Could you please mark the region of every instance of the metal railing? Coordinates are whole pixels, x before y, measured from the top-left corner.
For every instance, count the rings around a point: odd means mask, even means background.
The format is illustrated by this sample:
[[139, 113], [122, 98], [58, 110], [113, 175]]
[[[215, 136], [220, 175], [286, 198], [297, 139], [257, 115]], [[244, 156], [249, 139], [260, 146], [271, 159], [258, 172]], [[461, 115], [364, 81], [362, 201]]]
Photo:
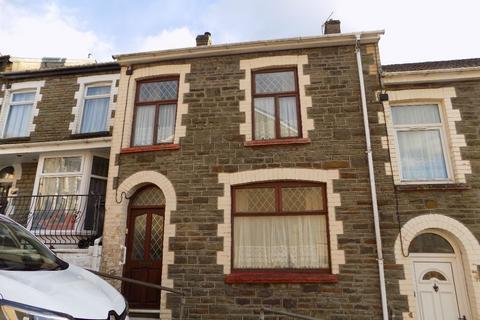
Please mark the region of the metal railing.
[[124, 282], [142, 286], [159, 290], [160, 291], [166, 291], [176, 295], [180, 295], [181, 299], [179, 314], [179, 320], [184, 320], [184, 313], [186, 300], [183, 292], [179, 290], [150, 283], [133, 279], [113, 275], [93, 270], [87, 269], [89, 271], [99, 276], [106, 278], [117, 280]]
[[0, 214], [6, 215], [25, 227], [46, 244], [53, 246], [57, 244], [67, 244], [71, 245], [75, 244], [82, 248], [92, 244], [94, 240], [102, 234], [104, 213], [104, 195], [51, 195], [29, 196], [12, 196], [0, 198]]
[[274, 309], [266, 307], [262, 307], [260, 311], [260, 320], [265, 320], [265, 314], [266, 312], [278, 315], [283, 315], [291, 317], [291, 318], [309, 320], [319, 320], [319, 319], [312, 317], [299, 314], [286, 311], [282, 310]]

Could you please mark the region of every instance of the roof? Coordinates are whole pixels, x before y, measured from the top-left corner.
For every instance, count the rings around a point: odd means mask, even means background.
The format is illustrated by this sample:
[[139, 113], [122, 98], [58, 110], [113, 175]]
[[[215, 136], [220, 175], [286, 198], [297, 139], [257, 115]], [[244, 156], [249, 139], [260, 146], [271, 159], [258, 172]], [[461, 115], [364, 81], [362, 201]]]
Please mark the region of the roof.
[[446, 69], [456, 69], [463, 68], [480, 67], [480, 58], [472, 58], [470, 59], [447, 60], [439, 61], [434, 61], [422, 62], [399, 64], [383, 65], [382, 68], [384, 72], [398, 72], [421, 71], [433, 70]]
[[49, 68], [30, 70], [7, 72], [0, 73], [0, 78], [11, 79], [11, 80], [45, 76], [58, 75], [77, 74], [95, 72], [99, 72], [120, 70], [120, 65], [116, 62], [107, 62], [103, 63], [96, 63], [80, 65], [72, 66], [68, 66]]
[[358, 38], [361, 44], [372, 43], [377, 43], [384, 31], [382, 30], [351, 33], [328, 34], [320, 36], [299, 37], [282, 39], [266, 40], [224, 44], [200, 46], [185, 48], [123, 54], [112, 56], [122, 65], [128, 65], [138, 63], [145, 63], [157, 61], [164, 61], [178, 59], [218, 56], [258, 52], [268, 52], [293, 49], [347, 45], [355, 44]]

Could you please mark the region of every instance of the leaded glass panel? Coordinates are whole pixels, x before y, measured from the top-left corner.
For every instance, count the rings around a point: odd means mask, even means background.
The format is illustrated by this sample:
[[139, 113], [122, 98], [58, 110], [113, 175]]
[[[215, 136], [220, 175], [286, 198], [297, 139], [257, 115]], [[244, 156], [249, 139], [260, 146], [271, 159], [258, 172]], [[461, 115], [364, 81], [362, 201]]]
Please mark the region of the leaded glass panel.
[[150, 256], [152, 260], [162, 260], [163, 236], [163, 231], [164, 225], [163, 221], [164, 219], [161, 215], [154, 214], [152, 216], [151, 237]]
[[280, 72], [259, 73], [255, 74], [255, 93], [258, 94], [272, 93], [285, 92], [291, 92], [295, 91], [295, 80], [294, 71], [284, 71]]
[[282, 211], [287, 212], [296, 212], [315, 211], [319, 211], [324, 209], [323, 200], [323, 196], [322, 187], [286, 187], [282, 189]]
[[165, 81], [150, 82], [142, 83], [140, 86], [139, 102], [151, 101], [166, 100], [170, 100], [177, 99], [178, 84], [178, 80], [169, 80]]
[[236, 190], [235, 198], [236, 202], [236, 212], [275, 212], [275, 188], [258, 188], [242, 189], [244, 188]]
[[161, 206], [165, 205], [165, 198], [163, 193], [158, 187], [154, 186], [149, 186], [136, 194], [132, 201], [131, 206]]
[[144, 254], [145, 248], [144, 250], [145, 238], [146, 230], [147, 214], [143, 214], [136, 217], [134, 223], [134, 228], [132, 252], [132, 259], [137, 260], [144, 260]]

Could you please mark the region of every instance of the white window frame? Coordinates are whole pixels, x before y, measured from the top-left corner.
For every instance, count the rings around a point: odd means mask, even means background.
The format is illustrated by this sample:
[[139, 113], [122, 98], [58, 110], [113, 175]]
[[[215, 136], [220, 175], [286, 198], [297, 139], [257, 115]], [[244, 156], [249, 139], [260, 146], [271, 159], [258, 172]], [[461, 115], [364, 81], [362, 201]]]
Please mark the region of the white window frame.
[[[78, 134], [86, 134], [100, 132], [104, 131], [108, 131], [109, 125], [109, 117], [111, 117], [111, 106], [113, 99], [113, 97], [111, 93], [113, 88], [112, 87], [112, 82], [101, 82], [97, 83], [93, 83], [86, 85], [83, 94], [81, 108], [78, 115], [79, 118], [78, 123]], [[81, 132], [83, 121], [83, 117], [86, 101], [92, 99], [98, 99], [101, 98], [110, 98], [106, 122], [105, 125], [104, 130], [91, 132]], [[103, 87], [105, 86], [110, 86], [110, 94], [105, 94], [99, 95], [87, 96], [88, 88]]]
[[[74, 120], [70, 123], [69, 128], [73, 134], [94, 134], [98, 132], [81, 133], [81, 127], [83, 119], [83, 113], [86, 99], [110, 97], [109, 106], [105, 128], [103, 131], [99, 131], [97, 132], [109, 131], [110, 126], [113, 126], [112, 115], [116, 107], [116, 103], [114, 101], [114, 97], [118, 92], [118, 88], [116, 84], [120, 77], [119, 74], [107, 74], [105, 75], [99, 75], [83, 77], [78, 77], [77, 82], [79, 85], [79, 90], [75, 92], [76, 105], [72, 109], [72, 113], [74, 116]], [[87, 90], [90, 87], [107, 86], [105, 85], [110, 85], [110, 95], [86, 96]]]
[[17, 103], [12, 102], [13, 96], [14, 94], [19, 93], [35, 92], [35, 97], [32, 103], [32, 108], [28, 125], [28, 131], [25, 136], [11, 137], [7, 139], [24, 138], [29, 137], [31, 133], [35, 131], [35, 126], [33, 123], [34, 118], [38, 115], [38, 102], [40, 102], [42, 98], [42, 94], [40, 94], [41, 88], [45, 85], [45, 81], [30, 81], [26, 82], [21, 82], [12, 84], [10, 89], [5, 90], [4, 98], [2, 100], [3, 104], [1, 106], [0, 117], [1, 139], [5, 139], [5, 133], [7, 125], [8, 118], [10, 113], [10, 106], [20, 104], [25, 104], [25, 102]]
[[[398, 157], [397, 162], [401, 183], [406, 184], [412, 184], [427, 183], [431, 184], [438, 183], [449, 183], [454, 181], [453, 176], [453, 170], [450, 155], [448, 138], [445, 131], [445, 120], [444, 109], [440, 102], [424, 101], [414, 101], [416, 102], [397, 103], [390, 105], [390, 108], [400, 107], [432, 105], [436, 105], [440, 116], [440, 123], [418, 124], [397, 125], [393, 123], [393, 111], [392, 114], [392, 127], [395, 133], [395, 145], [398, 152]], [[411, 131], [430, 131], [433, 130], [438, 130], [440, 133], [440, 137], [447, 175], [447, 179], [420, 180], [403, 178], [402, 165], [401, 163], [402, 157], [399, 144], [398, 134], [399, 130], [404, 132]]]

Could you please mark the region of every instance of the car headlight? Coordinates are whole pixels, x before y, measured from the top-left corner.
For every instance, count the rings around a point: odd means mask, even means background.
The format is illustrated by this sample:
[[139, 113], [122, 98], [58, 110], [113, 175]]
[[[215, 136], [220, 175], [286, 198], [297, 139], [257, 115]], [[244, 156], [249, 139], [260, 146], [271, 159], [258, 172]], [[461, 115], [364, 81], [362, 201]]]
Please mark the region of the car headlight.
[[72, 318], [67, 315], [64, 315], [50, 311], [17, 303], [3, 300], [0, 300], [0, 320], [71, 320]]

